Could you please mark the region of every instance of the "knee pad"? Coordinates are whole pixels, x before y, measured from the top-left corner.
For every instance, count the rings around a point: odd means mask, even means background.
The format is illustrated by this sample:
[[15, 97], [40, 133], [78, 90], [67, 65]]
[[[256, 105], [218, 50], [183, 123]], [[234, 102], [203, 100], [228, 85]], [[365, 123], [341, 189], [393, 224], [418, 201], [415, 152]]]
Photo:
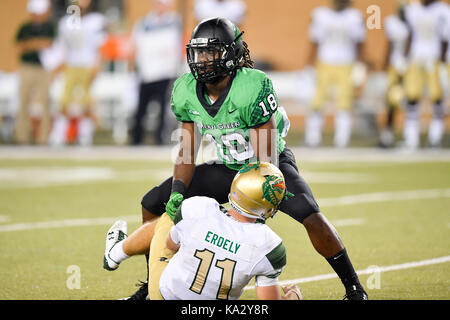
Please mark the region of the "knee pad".
[[296, 194], [295, 193], [294, 197], [284, 201], [280, 207], [280, 210], [284, 212], [293, 218], [301, 223], [310, 215], [314, 213], [320, 212], [319, 206], [315, 200], [310, 194], [304, 193]]

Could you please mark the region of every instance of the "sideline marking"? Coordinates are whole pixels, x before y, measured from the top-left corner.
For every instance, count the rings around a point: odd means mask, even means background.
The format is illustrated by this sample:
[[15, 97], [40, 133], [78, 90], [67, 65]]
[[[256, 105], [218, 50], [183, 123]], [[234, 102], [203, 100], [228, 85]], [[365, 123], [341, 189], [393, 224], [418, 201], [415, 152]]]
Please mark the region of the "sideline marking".
[[[358, 275], [368, 274], [372, 274], [376, 272], [383, 272], [414, 268], [424, 266], [437, 264], [450, 262], [450, 256], [444, 256], [442, 257], [419, 261], [387, 266], [376, 268], [369, 268], [356, 271]], [[309, 277], [280, 281], [279, 284], [280, 286], [294, 284], [311, 282], [331, 279], [339, 277], [334, 273], [332, 274], [326, 274]], [[255, 285], [244, 287], [244, 290], [248, 290], [255, 289]]]

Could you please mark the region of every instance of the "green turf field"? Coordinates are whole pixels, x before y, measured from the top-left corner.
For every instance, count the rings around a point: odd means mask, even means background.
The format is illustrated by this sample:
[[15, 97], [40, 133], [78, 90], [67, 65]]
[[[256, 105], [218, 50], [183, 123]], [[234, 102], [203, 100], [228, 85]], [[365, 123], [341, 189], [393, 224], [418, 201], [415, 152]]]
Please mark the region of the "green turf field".
[[[28, 150], [10, 148], [0, 153], [0, 240], [1, 282], [0, 299], [118, 299], [133, 293], [138, 280], [145, 280], [145, 257], [134, 257], [123, 263], [117, 271], [109, 272], [102, 268], [105, 236], [110, 225], [119, 217], [126, 218], [130, 232], [140, 225], [140, 201], [145, 192], [171, 174], [172, 163], [168, 156], [158, 158], [150, 150], [148, 160], [145, 153], [135, 157], [126, 149], [115, 151], [117, 156], [74, 152], [65, 153]], [[409, 155], [371, 157], [370, 153], [362, 158], [357, 150], [347, 156], [342, 151], [335, 157], [332, 151], [312, 155], [305, 149], [296, 152], [299, 168], [310, 185], [324, 213], [335, 226], [344, 242], [356, 270], [362, 272], [360, 279], [371, 299], [450, 299], [450, 153], [435, 157], [431, 154], [425, 157]], [[334, 277], [331, 267], [313, 248], [302, 225], [281, 212], [267, 223], [283, 238], [288, 252], [288, 264], [281, 276], [280, 281], [297, 281], [306, 299], [342, 299], [344, 291], [339, 279]], [[243, 293], [242, 299], [255, 299], [255, 292], [251, 288]], [[371, 266], [376, 266], [375, 273], [365, 270]]]

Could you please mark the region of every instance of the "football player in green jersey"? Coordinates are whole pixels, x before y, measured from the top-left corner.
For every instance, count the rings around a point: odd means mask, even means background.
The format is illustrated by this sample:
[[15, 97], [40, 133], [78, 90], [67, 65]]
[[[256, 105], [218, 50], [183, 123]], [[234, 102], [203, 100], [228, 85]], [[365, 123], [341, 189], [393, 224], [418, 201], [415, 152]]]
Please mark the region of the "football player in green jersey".
[[[229, 20], [222, 18], [212, 18], [201, 22], [194, 30], [187, 47], [187, 59], [191, 72], [180, 77], [174, 84], [171, 102], [172, 109], [181, 126], [180, 147], [172, 176], [149, 191], [142, 199], [142, 214], [144, 223], [154, 220], [166, 212], [172, 218], [184, 199], [194, 196], [207, 196], [215, 199], [220, 203], [228, 203], [228, 193], [235, 174], [245, 164], [257, 160], [270, 162], [278, 166], [285, 178], [287, 188], [294, 196], [281, 202], [280, 210], [304, 225], [314, 247], [330, 264], [340, 278], [346, 289], [346, 298], [358, 300], [367, 299], [367, 295], [361, 284], [340, 238], [335, 229], [321, 212], [308, 185], [299, 174], [294, 155], [285, 145], [284, 137], [289, 127], [289, 121], [279, 104], [270, 79], [261, 71], [254, 69], [247, 45], [242, 38], [243, 33]], [[219, 161], [212, 163], [195, 164], [197, 148], [195, 131], [197, 127], [201, 135], [212, 139], [216, 144]], [[146, 289], [142, 290], [146, 297]]]

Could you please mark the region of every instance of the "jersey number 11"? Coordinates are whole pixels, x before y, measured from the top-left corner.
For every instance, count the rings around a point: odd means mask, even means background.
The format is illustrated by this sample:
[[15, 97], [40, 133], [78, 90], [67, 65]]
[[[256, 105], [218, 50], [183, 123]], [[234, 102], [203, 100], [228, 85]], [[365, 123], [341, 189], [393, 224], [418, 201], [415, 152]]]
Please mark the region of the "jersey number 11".
[[[201, 294], [207, 279], [212, 263], [214, 259], [215, 253], [206, 249], [202, 250], [196, 250], [194, 256], [200, 260], [200, 262], [192, 284], [191, 285], [190, 290], [198, 294]], [[228, 299], [228, 295], [232, 285], [232, 280], [236, 263], [236, 261], [228, 259], [221, 260], [217, 260], [215, 264], [216, 267], [222, 269], [222, 273], [220, 285], [216, 297], [218, 299]]]

